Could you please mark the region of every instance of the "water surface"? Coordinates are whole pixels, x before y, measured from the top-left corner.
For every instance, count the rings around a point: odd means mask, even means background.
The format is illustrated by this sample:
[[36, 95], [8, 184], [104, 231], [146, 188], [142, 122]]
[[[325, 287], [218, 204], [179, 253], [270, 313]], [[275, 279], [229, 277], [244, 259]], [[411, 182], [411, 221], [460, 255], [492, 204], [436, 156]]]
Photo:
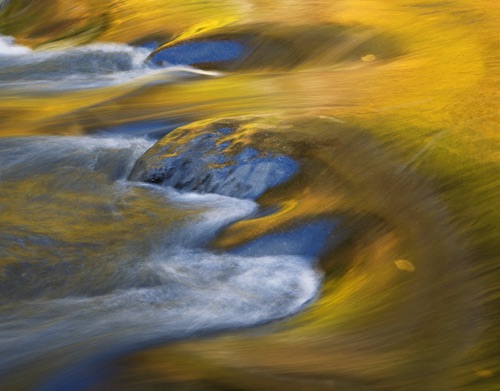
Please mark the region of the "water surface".
[[499, 386], [498, 263], [500, 185], [498, 161], [498, 9], [492, 2], [465, 0], [452, 2], [416, 1], [193, 1], [126, 0], [120, 1], [0, 1], [0, 388], [8, 390], [188, 389], [197, 390], [493, 390]]

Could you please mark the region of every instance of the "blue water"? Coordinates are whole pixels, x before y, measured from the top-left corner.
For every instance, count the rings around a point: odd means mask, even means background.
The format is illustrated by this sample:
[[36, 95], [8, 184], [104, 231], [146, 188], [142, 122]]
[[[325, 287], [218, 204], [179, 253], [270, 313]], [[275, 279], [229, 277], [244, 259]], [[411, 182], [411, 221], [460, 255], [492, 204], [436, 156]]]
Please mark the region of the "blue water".
[[154, 54], [150, 59], [151, 62], [162, 65], [166, 63], [176, 65], [196, 65], [210, 63], [221, 63], [233, 61], [241, 57], [245, 52], [245, 48], [243, 44], [235, 41], [201, 41], [185, 43], [163, 49]]

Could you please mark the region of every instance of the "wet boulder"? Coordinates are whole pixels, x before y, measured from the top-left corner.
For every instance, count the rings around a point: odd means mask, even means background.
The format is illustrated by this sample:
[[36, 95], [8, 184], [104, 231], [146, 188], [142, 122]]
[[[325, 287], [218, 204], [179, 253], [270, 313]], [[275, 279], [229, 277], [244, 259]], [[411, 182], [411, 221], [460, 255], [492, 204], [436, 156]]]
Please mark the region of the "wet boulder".
[[256, 199], [267, 190], [287, 181], [298, 171], [298, 162], [272, 148], [272, 141], [264, 134], [245, 140], [245, 120], [222, 119], [210, 122], [197, 123], [179, 128], [168, 134], [160, 140], [142, 156], [138, 160], [129, 176], [130, 180], [147, 182], [165, 186], [169, 186], [182, 190], [203, 193], [213, 193], [245, 199]]

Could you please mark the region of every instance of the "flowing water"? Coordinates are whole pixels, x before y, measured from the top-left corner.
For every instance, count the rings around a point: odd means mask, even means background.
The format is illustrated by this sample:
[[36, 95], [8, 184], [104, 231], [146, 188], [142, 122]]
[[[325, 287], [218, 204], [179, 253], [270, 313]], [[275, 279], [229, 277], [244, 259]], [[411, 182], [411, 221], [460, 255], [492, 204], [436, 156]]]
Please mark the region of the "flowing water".
[[500, 386], [498, 289], [500, 178], [498, 146], [499, 8], [494, 2], [465, 0], [451, 2], [417, 1], [262, 1], [252, 0], [188, 1], [0, 0], [0, 390], [494, 390]]

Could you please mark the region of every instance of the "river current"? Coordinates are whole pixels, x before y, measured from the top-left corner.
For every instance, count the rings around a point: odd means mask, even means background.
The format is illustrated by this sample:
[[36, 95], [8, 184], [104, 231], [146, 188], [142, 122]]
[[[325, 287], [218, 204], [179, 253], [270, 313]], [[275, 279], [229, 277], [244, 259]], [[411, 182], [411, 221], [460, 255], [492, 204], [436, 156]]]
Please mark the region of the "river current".
[[4, 1], [0, 1], [0, 390], [394, 390], [494, 390], [500, 383], [498, 308], [499, 215], [498, 116], [493, 100], [498, 82], [496, 7], [482, 2], [328, 1], [213, 1]]

